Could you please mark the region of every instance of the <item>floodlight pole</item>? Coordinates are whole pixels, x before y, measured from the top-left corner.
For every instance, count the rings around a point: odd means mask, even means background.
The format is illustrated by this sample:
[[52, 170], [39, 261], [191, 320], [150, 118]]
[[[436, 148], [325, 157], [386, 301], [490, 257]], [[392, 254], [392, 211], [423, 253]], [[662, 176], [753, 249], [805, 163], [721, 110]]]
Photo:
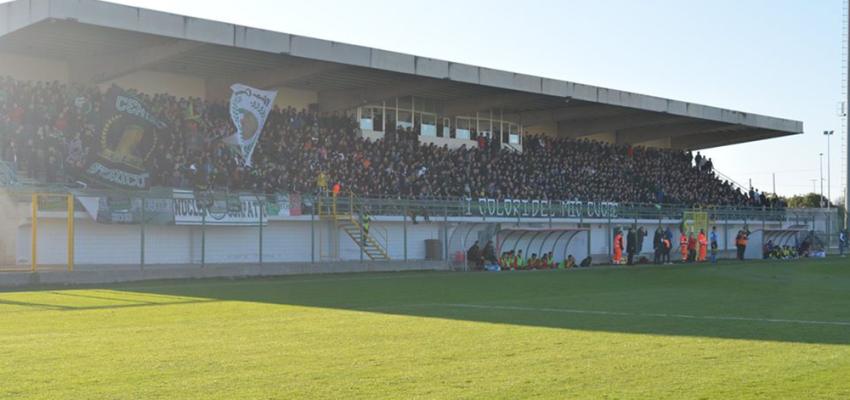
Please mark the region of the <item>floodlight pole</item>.
[[830, 147], [831, 137], [834, 133], [834, 131], [824, 131], [824, 135], [826, 135], [827, 139], [827, 201], [827, 209], [832, 208], [830, 203], [832, 198], [831, 195], [831, 154]]
[[[844, 225], [845, 229], [850, 228], [850, 112], [846, 109], [850, 108], [850, 89], [845, 90], [847, 97], [845, 100], [845, 111], [844, 115], [846, 119], [846, 124], [845, 135], [847, 135], [845, 143], [846, 154], [845, 155], [845, 167], [848, 171], [845, 171], [845, 190], [844, 205], [845, 209], [844, 220]], [[850, 39], [844, 42], [847, 45], [846, 54], [850, 54]], [[846, 59], [848, 76], [850, 77], [850, 58]], [[844, 28], [848, 30], [848, 38], [850, 38], [850, 19]], [[849, 18], [847, 15], [845, 18]]]
[[820, 208], [823, 208], [823, 153], [820, 153], [820, 204]]

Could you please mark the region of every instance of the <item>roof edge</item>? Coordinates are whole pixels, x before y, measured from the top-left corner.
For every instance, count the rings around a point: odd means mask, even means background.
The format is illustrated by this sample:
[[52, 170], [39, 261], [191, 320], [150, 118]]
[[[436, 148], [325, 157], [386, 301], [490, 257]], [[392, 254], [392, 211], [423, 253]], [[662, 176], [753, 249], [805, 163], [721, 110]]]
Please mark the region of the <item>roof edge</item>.
[[571, 98], [591, 102], [753, 127], [790, 133], [803, 133], [803, 122], [739, 111], [578, 83], [482, 67], [332, 41], [271, 31], [96, 0], [18, 0], [0, 5], [0, 36], [49, 19], [73, 20], [80, 23], [276, 54], [281, 54], [436, 79], [441, 79], [561, 98]]

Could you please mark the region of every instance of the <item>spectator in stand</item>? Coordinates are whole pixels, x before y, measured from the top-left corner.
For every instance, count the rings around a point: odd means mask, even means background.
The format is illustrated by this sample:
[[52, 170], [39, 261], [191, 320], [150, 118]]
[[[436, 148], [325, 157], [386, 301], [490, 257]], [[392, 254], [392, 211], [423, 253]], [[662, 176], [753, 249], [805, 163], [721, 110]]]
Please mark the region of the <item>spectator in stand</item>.
[[[292, 108], [275, 108], [270, 112], [250, 168], [243, 167], [232, 151], [220, 139], [235, 132], [226, 103], [160, 94], [152, 95], [131, 91], [167, 124], [147, 162], [152, 185], [266, 192], [315, 193], [332, 181], [357, 195], [414, 198], [479, 197], [502, 198], [577, 199], [585, 201], [660, 202], [688, 204], [750, 205], [756, 202], [754, 191], [748, 196], [715, 176], [705, 157], [698, 153], [696, 166], [690, 152], [609, 144], [590, 140], [527, 135], [522, 153], [501, 149], [498, 142], [478, 134], [475, 145], [457, 149], [421, 143], [415, 130], [396, 128], [396, 121], [389, 121], [383, 140], [368, 141], [359, 135], [356, 121], [346, 115], [324, 115]], [[53, 82], [27, 82], [0, 77], [0, 157], [22, 169], [32, 178], [62, 183], [77, 180], [74, 174], [99, 145], [98, 134], [104, 97], [101, 89]]]

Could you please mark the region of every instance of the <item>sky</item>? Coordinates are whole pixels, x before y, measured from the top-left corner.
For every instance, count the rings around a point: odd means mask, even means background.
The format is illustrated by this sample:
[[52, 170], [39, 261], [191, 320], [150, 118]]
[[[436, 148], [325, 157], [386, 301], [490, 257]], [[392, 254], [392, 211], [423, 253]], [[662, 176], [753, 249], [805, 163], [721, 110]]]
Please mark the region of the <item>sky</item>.
[[842, 152], [843, 130], [838, 110], [843, 97], [843, 0], [545, 0], [385, 1], [381, 0], [339, 1], [242, 0], [235, 2], [200, 0], [111, 0], [121, 3], [198, 17], [517, 72], [624, 90], [744, 111], [804, 121], [804, 135], [713, 149], [703, 152], [713, 159], [716, 169], [745, 186], [750, 181], [763, 191], [773, 192], [772, 174], [776, 175], [776, 191], [783, 196], [811, 192], [814, 184], [819, 193], [820, 153], [824, 153], [824, 180], [827, 176], [827, 142], [823, 130], [836, 130], [831, 145], [831, 198], [836, 199], [844, 193]]

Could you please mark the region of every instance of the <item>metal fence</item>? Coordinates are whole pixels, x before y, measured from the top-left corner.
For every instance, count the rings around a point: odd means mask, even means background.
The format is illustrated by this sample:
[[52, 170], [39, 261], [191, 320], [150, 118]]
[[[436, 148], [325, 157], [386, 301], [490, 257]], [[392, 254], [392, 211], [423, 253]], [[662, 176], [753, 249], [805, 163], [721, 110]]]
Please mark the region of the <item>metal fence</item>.
[[[503, 199], [472, 199], [460, 198], [438, 199], [360, 198], [350, 195], [298, 196], [297, 208], [292, 203], [294, 196], [246, 193], [176, 191], [166, 187], [139, 192], [41, 187], [9, 186], [4, 189], [19, 215], [12, 217], [31, 226], [29, 242], [11, 249], [9, 245], [3, 246], [4, 258], [0, 264], [36, 267], [40, 264], [61, 264], [70, 269], [74, 269], [76, 259], [97, 259], [96, 251], [110, 251], [118, 263], [139, 265], [173, 263], [205, 265], [209, 263], [273, 263], [293, 261], [314, 263], [344, 260], [368, 261], [375, 258], [369, 251], [370, 240], [384, 250], [386, 260], [403, 261], [435, 257], [411, 242], [423, 239], [440, 242], [439, 260], [452, 261], [479, 237], [475, 233], [480, 231], [492, 236], [495, 224], [544, 228], [568, 221], [582, 230], [592, 224], [604, 225], [608, 243], [614, 226], [630, 224], [672, 225], [694, 210], [706, 213], [711, 223], [728, 226], [732, 223], [764, 228], [778, 225], [804, 227], [821, 235], [830, 248], [837, 248], [838, 214], [835, 209], [783, 209], [744, 207], [691, 207], [686, 205]], [[174, 236], [174, 241], [185, 240], [186, 254], [172, 259], [160, 256], [159, 250], [175, 246], [163, 232], [178, 224], [188, 238]], [[120, 228], [94, 230], [82, 236], [75, 236], [75, 220], [84, 209], [96, 222], [93, 226], [111, 226]], [[289, 214], [300, 223], [296, 234], [268, 223], [269, 219]], [[222, 228], [230, 226], [229, 240], [241, 243], [239, 254], [224, 254], [220, 248]], [[393, 224], [369, 224], [361, 220], [365, 214], [371, 217], [393, 217]], [[39, 261], [39, 240], [51, 242], [51, 253]], [[63, 227], [45, 225], [43, 233], [38, 219], [66, 220]], [[2, 232], [24, 241], [19, 224], [13, 232]], [[93, 246], [94, 241], [116, 244], [111, 248]], [[286, 245], [293, 240], [299, 241], [303, 248], [292, 249]], [[553, 244], [542, 239], [539, 249]], [[120, 243], [109, 235], [121, 236], [125, 241]], [[29, 257], [22, 253], [21, 248], [28, 248]], [[58, 262], [57, 254], [68, 254]], [[590, 236], [588, 232], [587, 246], [590, 253]], [[350, 236], [351, 240], [339, 240], [344, 235]]]

